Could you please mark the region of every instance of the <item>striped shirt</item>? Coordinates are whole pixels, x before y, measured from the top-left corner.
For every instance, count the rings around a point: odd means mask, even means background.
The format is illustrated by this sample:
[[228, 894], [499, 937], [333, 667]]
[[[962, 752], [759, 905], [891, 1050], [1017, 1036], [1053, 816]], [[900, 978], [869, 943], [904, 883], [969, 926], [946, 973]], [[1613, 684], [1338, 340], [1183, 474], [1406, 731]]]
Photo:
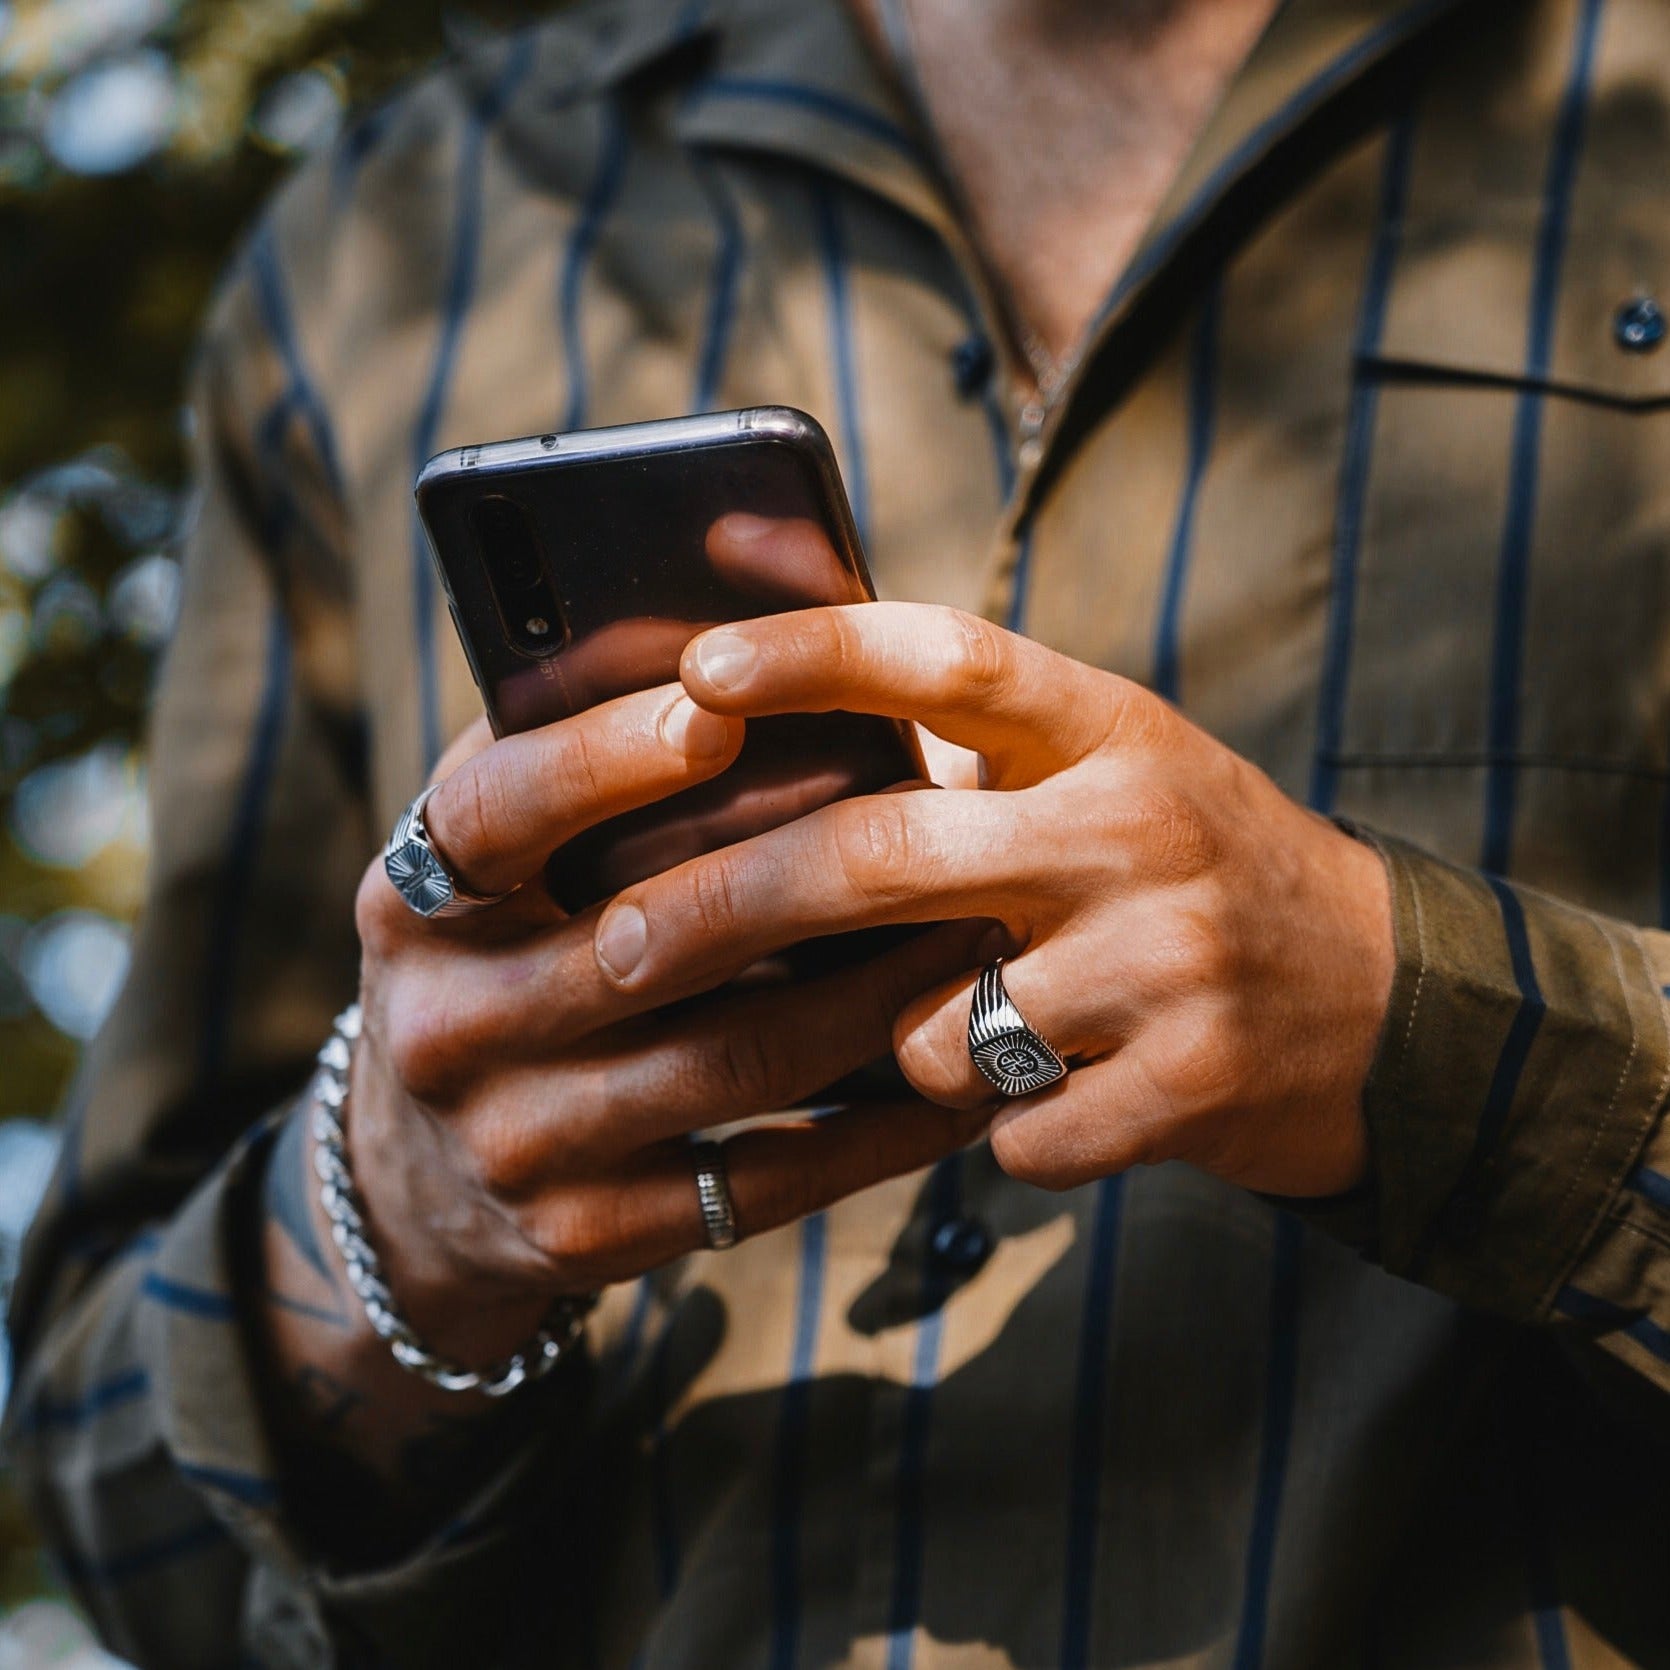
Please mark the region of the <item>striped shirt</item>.
[[[987, 291], [919, 130], [836, 0], [590, 0], [534, 31], [482, 45], [368, 121], [289, 186], [236, 262], [208, 328], [196, 393], [201, 492], [181, 625], [155, 712], [155, 869], [129, 984], [85, 1074], [17, 1297], [12, 1448], [55, 1550], [115, 1649], [151, 1665], [562, 1664], [603, 1667], [1578, 1666], [1670, 1664], [1670, 1140], [1659, 1124], [1670, 1066], [1670, 362], [1651, 297], [1670, 299], [1670, 10], [1656, 0], [1288, 0], [1235, 80], [1098, 320], [1092, 348], [1037, 433], [1022, 414]], [[981, 1148], [725, 1254], [692, 1257], [607, 1296], [592, 1333], [591, 1385], [458, 1518], [391, 1570], [329, 1571], [301, 1540], [260, 1408], [261, 1369], [240, 1324], [260, 1303], [233, 1254], [268, 1140], [357, 973], [351, 895], [367, 857], [477, 701], [412, 515], [414, 470], [442, 446], [703, 409], [783, 402], [814, 412], [833, 435], [882, 591], [976, 608], [1086, 662], [1150, 683], [1299, 798], [1382, 841], [1394, 883], [1399, 971], [1367, 1098], [1377, 1182], [1371, 1196], [1295, 1213], [1172, 1165], [1057, 1197], [1014, 1184]]]

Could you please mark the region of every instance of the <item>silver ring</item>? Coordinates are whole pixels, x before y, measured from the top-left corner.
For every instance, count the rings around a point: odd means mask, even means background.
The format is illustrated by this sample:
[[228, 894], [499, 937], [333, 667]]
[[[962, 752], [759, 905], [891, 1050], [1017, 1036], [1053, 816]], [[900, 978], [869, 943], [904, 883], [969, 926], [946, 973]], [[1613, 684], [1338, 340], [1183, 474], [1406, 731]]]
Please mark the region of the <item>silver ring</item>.
[[735, 1245], [738, 1238], [735, 1212], [721, 1145], [712, 1141], [703, 1141], [695, 1147], [695, 1176], [702, 1218], [708, 1246], [713, 1250], [725, 1250]]
[[1059, 1082], [1069, 1071], [1063, 1059], [1026, 1021], [1007, 993], [1001, 972], [1003, 959], [996, 960], [981, 972], [974, 992], [968, 1027], [967, 1050], [977, 1069], [1001, 1094], [1012, 1098], [1031, 1094]]
[[421, 918], [434, 919], [464, 915], [496, 905], [516, 890], [491, 896], [472, 893], [456, 879], [437, 850], [424, 821], [424, 810], [440, 785], [427, 787], [400, 816], [383, 852], [386, 875], [406, 905]]

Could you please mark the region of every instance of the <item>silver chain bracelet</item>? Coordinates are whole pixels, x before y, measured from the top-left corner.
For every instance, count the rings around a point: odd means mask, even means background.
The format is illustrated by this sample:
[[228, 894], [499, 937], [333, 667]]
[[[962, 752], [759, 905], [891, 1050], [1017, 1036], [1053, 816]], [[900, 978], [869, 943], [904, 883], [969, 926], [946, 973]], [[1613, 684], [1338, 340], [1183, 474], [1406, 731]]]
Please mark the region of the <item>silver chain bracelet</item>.
[[314, 1170], [320, 1182], [320, 1199], [351, 1284], [375, 1333], [386, 1342], [399, 1365], [431, 1384], [451, 1392], [479, 1391], [491, 1398], [500, 1398], [547, 1375], [575, 1346], [598, 1296], [562, 1296], [555, 1301], [530, 1343], [503, 1362], [478, 1372], [427, 1350], [401, 1313], [383, 1276], [381, 1261], [368, 1239], [363, 1206], [349, 1167], [345, 1129], [352, 1051], [361, 1030], [361, 1009], [356, 1002], [337, 1018], [331, 1037], [319, 1052], [312, 1090], [311, 1132], [314, 1139]]

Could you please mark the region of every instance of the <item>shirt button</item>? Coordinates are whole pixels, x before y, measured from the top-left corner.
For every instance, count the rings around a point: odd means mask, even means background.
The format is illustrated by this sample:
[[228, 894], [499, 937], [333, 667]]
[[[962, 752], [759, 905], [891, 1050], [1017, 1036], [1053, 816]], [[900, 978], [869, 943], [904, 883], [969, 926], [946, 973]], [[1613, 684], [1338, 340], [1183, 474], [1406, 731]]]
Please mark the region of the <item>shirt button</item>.
[[962, 1217], [943, 1222], [934, 1229], [930, 1239], [930, 1257], [933, 1264], [943, 1271], [958, 1275], [969, 1275], [981, 1268], [991, 1253], [993, 1241], [990, 1231], [975, 1217]]
[[1663, 311], [1653, 298], [1642, 296], [1626, 302], [1619, 308], [1614, 323], [1615, 340], [1623, 350], [1635, 353], [1646, 353], [1655, 349], [1663, 342], [1670, 327]]
[[974, 334], [961, 342], [952, 350], [951, 363], [956, 390], [964, 400], [972, 399], [985, 389], [994, 368], [994, 356], [990, 343], [981, 334]]

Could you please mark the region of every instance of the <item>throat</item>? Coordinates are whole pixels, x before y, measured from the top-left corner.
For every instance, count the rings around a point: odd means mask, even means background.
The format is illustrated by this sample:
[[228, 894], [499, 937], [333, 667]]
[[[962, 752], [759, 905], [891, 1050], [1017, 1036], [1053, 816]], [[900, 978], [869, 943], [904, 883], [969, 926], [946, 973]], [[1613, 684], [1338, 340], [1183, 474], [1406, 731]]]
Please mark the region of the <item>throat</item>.
[[1077, 353], [1104, 300], [1138, 248], [1163, 200], [1235, 74], [1280, 4], [1280, 0], [851, 0], [868, 37], [889, 59], [908, 51], [910, 62], [895, 69], [919, 100], [975, 245], [1041, 387], [1059, 378]]

